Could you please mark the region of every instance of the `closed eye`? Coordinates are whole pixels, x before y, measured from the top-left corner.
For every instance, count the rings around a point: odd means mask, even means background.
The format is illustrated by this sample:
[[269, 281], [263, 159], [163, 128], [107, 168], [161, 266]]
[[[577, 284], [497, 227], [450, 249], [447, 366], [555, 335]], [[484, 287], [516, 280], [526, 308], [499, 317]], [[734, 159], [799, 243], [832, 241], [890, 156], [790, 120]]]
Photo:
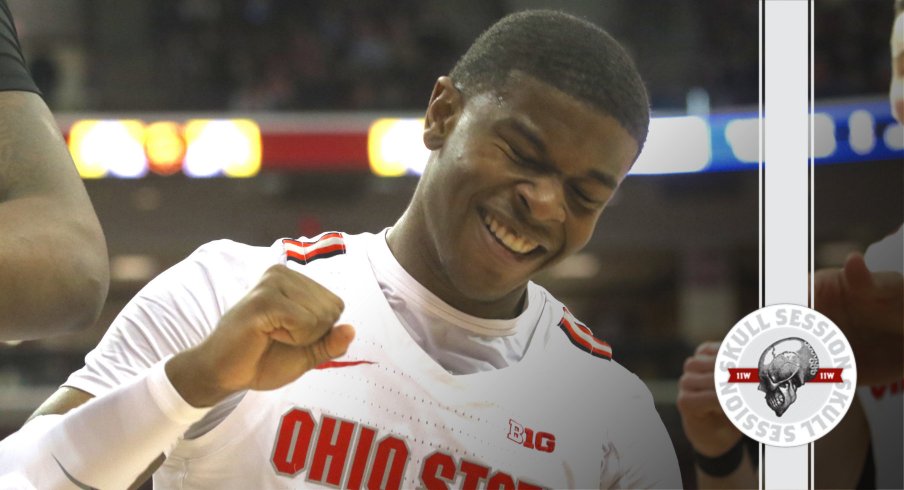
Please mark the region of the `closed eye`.
[[520, 153], [510, 146], [508, 151], [503, 150], [510, 160], [520, 167], [526, 168], [534, 171], [541, 172], [549, 171], [549, 168], [541, 162], [533, 158], [528, 157]]
[[515, 165], [537, 171], [545, 170], [543, 164], [532, 158], [527, 157], [520, 153], [510, 146], [506, 148], [497, 145], [500, 150], [504, 153], [507, 158], [512, 161]]
[[584, 201], [591, 202], [594, 200], [592, 199], [583, 192], [581, 191], [579, 187], [574, 186], [572, 188], [577, 197]]
[[570, 187], [576, 198], [584, 205], [587, 207], [594, 208], [601, 207], [605, 202], [605, 198], [600, 198], [583, 190], [580, 186], [574, 185]]

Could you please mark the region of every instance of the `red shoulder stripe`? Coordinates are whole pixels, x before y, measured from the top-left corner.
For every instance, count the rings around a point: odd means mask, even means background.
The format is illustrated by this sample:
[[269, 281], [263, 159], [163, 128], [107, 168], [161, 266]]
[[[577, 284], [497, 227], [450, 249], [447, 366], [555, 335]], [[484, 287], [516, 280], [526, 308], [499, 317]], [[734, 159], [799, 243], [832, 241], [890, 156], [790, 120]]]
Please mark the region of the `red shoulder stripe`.
[[612, 356], [612, 350], [609, 344], [593, 336], [592, 331], [587, 327], [576, 320], [566, 308], [563, 308], [564, 313], [558, 325], [568, 338], [571, 343], [580, 349], [596, 357], [611, 360]]
[[284, 252], [287, 260], [303, 264], [307, 264], [314, 260], [344, 254], [346, 250], [342, 234], [337, 232], [327, 232], [310, 241], [301, 241], [289, 239], [283, 239]]

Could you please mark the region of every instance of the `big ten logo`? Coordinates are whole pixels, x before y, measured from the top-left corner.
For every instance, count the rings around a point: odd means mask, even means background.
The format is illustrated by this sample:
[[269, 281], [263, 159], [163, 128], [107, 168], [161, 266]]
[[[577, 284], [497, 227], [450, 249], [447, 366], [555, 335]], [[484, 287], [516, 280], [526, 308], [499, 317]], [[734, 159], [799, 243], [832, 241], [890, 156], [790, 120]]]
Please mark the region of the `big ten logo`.
[[555, 449], [555, 436], [547, 432], [537, 431], [521, 424], [514, 420], [510, 419], [509, 424], [508, 438], [512, 441], [529, 449], [535, 449], [538, 451], [552, 453]]

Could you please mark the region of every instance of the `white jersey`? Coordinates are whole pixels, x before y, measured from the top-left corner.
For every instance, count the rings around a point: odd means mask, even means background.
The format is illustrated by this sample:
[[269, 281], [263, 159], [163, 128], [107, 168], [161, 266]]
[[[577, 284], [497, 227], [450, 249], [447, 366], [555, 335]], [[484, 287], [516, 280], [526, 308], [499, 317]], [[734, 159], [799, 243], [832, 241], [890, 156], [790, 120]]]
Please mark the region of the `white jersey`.
[[[904, 488], [904, 379], [886, 385], [862, 387], [858, 388], [858, 396], [863, 407], [869, 427], [876, 473], [876, 488]], [[865, 255], [866, 262], [871, 271], [891, 271], [903, 273], [904, 239], [902, 235], [903, 228], [899, 228], [897, 232], [870, 246]]]
[[99, 396], [170, 354], [198, 344], [215, 326], [220, 317], [254, 285], [269, 265], [283, 263], [322, 284], [344, 300], [346, 308], [339, 321], [356, 327], [356, 338], [345, 356], [319, 367], [279, 390], [246, 393], [223, 420], [196, 438], [177, 441], [153, 479], [156, 488], [296, 488], [317, 486], [401, 488], [424, 487], [513, 488], [680, 487], [675, 453], [648, 391], [638, 378], [611, 360], [610, 346], [598, 340], [547, 292], [537, 285], [543, 309], [522, 359], [504, 368], [453, 376], [418, 346], [388, 304], [368, 262], [367, 251], [377, 236], [329, 233], [312, 240], [283, 240], [266, 249], [222, 241], [210, 243], [153, 281], [127, 305], [98, 347], [87, 356], [86, 367], [72, 375], [65, 384]]

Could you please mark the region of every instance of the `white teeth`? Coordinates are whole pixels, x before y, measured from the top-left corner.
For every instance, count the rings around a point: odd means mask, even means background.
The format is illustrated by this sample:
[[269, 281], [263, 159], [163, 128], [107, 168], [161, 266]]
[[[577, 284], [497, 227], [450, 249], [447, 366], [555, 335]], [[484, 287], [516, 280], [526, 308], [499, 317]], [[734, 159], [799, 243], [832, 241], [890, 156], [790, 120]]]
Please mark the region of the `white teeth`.
[[525, 254], [530, 252], [537, 248], [539, 244], [536, 243], [523, 237], [519, 237], [516, 233], [501, 224], [489, 215], [484, 216], [484, 222], [497, 239], [504, 244], [507, 248], [516, 253]]
[[516, 250], [520, 250], [523, 246], [523, 240], [519, 237], [514, 237], [514, 238], [511, 243], [511, 248], [515, 249]]
[[521, 238], [517, 238], [514, 244], [513, 244], [515, 249], [519, 250], [523, 250], [526, 246], [526, 242], [525, 240]]

